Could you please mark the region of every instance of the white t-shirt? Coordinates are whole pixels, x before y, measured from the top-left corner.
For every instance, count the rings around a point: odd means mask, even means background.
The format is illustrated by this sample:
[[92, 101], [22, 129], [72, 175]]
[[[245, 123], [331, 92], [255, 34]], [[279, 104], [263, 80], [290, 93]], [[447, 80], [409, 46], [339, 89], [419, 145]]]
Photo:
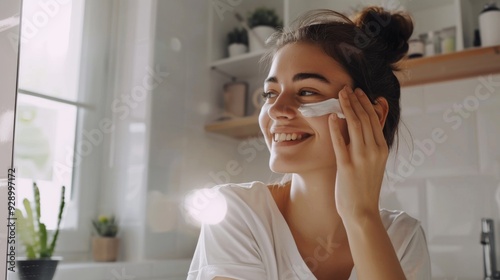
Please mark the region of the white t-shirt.
[[[203, 280], [212, 279], [217, 276], [249, 280], [263, 279], [274, 280], [316, 279], [314, 275], [301, 257], [291, 232], [284, 218], [278, 208], [271, 193], [265, 184], [261, 182], [252, 182], [241, 184], [231, 184], [214, 187], [218, 195], [223, 196], [227, 204], [227, 211], [223, 220], [216, 224], [203, 224], [188, 275], [188, 280]], [[419, 221], [400, 211], [393, 211], [382, 209], [380, 212], [382, 220], [408, 280], [427, 280], [431, 279], [429, 256], [425, 236]], [[348, 280], [357, 280], [354, 268]]]

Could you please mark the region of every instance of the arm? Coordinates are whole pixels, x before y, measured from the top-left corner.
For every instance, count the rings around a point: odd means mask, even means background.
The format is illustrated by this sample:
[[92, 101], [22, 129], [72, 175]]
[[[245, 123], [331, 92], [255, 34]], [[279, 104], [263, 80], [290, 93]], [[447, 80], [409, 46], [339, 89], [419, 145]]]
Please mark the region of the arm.
[[[380, 98], [374, 106], [361, 89], [352, 90], [347, 86], [339, 92], [339, 98], [343, 113], [346, 117], [346, 124], [333, 113], [329, 119], [330, 133], [336, 157], [337, 167], [337, 175], [335, 185], [335, 198], [337, 210], [343, 221], [348, 237], [350, 247], [359, 280], [390, 280], [406, 279], [400, 263], [379, 214], [379, 198], [382, 181], [388, 154], [388, 147], [382, 131], [382, 127], [388, 112], [388, 104], [384, 98]], [[349, 137], [344, 139], [342, 131], [346, 125]]]
[[355, 264], [355, 268], [359, 279], [406, 279], [399, 260], [394, 249], [390, 239], [378, 213], [374, 213], [350, 219], [344, 219], [344, 223], [347, 233], [352, 256]]

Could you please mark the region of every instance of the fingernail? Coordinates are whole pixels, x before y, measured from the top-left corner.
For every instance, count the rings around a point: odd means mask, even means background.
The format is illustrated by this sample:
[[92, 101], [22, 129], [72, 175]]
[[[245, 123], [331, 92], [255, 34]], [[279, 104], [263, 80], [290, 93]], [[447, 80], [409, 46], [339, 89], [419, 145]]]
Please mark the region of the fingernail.
[[362, 96], [363, 95], [363, 91], [359, 88], [357, 88], [355, 92], [358, 96]]

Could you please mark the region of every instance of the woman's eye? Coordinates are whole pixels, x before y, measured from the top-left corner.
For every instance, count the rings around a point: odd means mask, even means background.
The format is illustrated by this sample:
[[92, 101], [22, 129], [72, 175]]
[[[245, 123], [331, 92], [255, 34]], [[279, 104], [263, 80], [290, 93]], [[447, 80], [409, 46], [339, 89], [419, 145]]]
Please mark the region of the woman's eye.
[[263, 92], [262, 94], [263, 98], [267, 100], [268, 99], [273, 98], [277, 96], [277, 94], [270, 92]]
[[316, 92], [308, 91], [300, 91], [299, 95], [302, 96], [312, 96], [317, 94]]

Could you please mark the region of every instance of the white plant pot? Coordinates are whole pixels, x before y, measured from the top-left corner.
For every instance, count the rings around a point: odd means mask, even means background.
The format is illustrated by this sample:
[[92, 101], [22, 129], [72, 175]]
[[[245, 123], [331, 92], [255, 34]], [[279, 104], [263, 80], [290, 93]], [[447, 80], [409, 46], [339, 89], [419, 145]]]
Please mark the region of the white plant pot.
[[265, 49], [265, 42], [276, 30], [273, 28], [269, 26], [256, 26], [252, 28], [252, 32], [249, 32], [248, 37], [249, 35], [249, 46], [250, 52], [254, 52]]
[[232, 57], [237, 56], [243, 54], [247, 52], [247, 47], [245, 44], [237, 43], [233, 43], [228, 46], [228, 49], [229, 57]]

